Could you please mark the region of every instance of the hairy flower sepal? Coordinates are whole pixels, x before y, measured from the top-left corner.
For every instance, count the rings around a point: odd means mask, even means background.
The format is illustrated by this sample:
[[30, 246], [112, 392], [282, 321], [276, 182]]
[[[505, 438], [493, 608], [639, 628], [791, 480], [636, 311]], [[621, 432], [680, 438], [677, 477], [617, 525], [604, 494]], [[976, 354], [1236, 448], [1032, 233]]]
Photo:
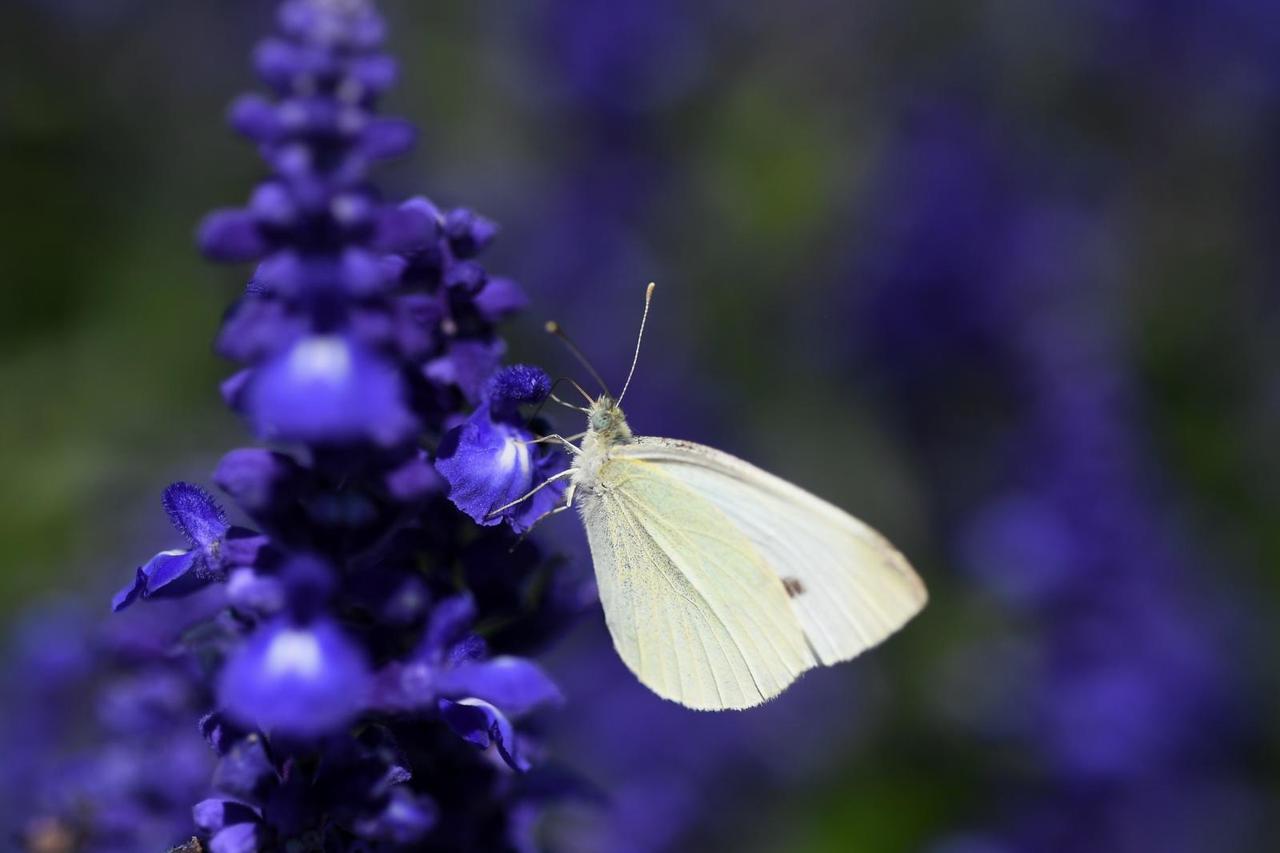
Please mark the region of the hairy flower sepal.
[[551, 444], [531, 444], [535, 437], [520, 415], [519, 405], [541, 401], [550, 392], [550, 381], [543, 371], [524, 365], [515, 365], [499, 371], [486, 383], [481, 403], [462, 425], [451, 430], [443, 439], [437, 452], [435, 467], [449, 485], [449, 499], [461, 510], [481, 525], [490, 526], [506, 521], [517, 532], [524, 532], [538, 518], [558, 503], [564, 487], [557, 484], [541, 490], [528, 499], [495, 514], [499, 510], [565, 467], [564, 455]]
[[187, 595], [204, 586], [224, 578], [229, 567], [253, 565], [259, 552], [266, 544], [265, 538], [245, 529], [231, 526], [227, 521], [223, 509], [205, 492], [197, 486], [184, 482], [175, 482], [164, 491], [162, 503], [174, 527], [188, 540], [189, 548], [162, 551], [136, 570], [134, 580], [113, 595], [112, 609], [119, 612], [140, 598], [176, 597]]

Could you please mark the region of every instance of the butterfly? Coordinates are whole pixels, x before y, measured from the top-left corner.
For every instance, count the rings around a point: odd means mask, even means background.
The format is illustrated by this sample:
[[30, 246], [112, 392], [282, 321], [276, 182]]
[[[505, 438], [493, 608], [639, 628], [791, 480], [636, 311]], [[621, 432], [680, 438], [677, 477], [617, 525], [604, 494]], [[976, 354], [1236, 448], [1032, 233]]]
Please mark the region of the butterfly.
[[[638, 361], [639, 343], [620, 397], [587, 397], [587, 427], [579, 446], [558, 435], [544, 438], [562, 442], [574, 456], [572, 466], [548, 480], [569, 479], [564, 503], [547, 514], [577, 507], [585, 528], [607, 626], [620, 658], [644, 685], [662, 697], [699, 710], [746, 709], [776, 696], [808, 669], [846, 661], [881, 642], [919, 612], [928, 599], [925, 586], [904, 557], [875, 530], [835, 506], [782, 479], [719, 450], [687, 441], [633, 435], [620, 406]], [[598, 379], [590, 364], [554, 324], [549, 325]], [[647, 288], [641, 338], [654, 286]]]

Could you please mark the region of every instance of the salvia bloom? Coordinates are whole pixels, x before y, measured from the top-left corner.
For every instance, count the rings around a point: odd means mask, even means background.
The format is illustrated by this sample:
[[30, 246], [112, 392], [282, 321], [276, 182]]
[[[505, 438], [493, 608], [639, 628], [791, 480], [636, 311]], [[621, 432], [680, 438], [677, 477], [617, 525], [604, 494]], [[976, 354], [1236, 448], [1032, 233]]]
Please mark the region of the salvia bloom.
[[545, 398], [550, 382], [536, 367], [501, 367], [505, 349], [496, 324], [526, 304], [517, 284], [489, 273], [477, 260], [498, 229], [472, 210], [441, 208], [425, 198], [390, 203], [367, 178], [371, 165], [409, 150], [415, 133], [406, 121], [377, 116], [375, 104], [396, 79], [396, 63], [380, 52], [385, 23], [367, 0], [286, 0], [278, 11], [280, 34], [259, 44], [253, 59], [270, 94], [244, 96], [229, 111], [232, 127], [256, 144], [270, 171], [242, 207], [214, 212], [200, 226], [199, 245], [213, 261], [256, 263], [249, 285], [224, 320], [216, 348], [241, 367], [222, 387], [223, 396], [267, 447], [228, 452], [211, 477], [255, 529], [234, 526], [220, 500], [194, 484], [174, 483], [162, 502], [182, 540], [144, 563], [111, 601], [120, 618], [151, 623], [157, 640], [140, 655], [134, 672], [100, 701], [119, 761], [106, 768], [79, 765], [75, 780], [28, 806], [25, 840], [32, 849], [158, 849], [166, 845], [222, 852], [527, 848], [539, 804], [565, 786], [563, 772], [542, 779], [540, 747], [521, 720], [562, 701], [560, 690], [526, 655], [550, 641], [590, 597], [531, 544], [511, 545], [561, 494], [551, 486], [533, 500], [503, 508], [567, 463], [555, 448], [537, 443], [521, 408]]

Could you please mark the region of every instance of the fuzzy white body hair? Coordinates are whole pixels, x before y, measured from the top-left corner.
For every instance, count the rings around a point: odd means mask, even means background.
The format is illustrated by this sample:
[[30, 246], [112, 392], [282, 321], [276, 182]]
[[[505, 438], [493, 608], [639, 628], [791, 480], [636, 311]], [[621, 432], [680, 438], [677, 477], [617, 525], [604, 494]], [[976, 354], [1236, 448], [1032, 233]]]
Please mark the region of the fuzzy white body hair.
[[601, 470], [615, 446], [632, 441], [632, 433], [621, 410], [610, 397], [602, 396], [593, 402], [588, 412], [588, 430], [581, 443], [580, 452], [575, 455], [570, 488], [570, 502], [578, 490], [588, 494], [597, 493], [601, 487]]

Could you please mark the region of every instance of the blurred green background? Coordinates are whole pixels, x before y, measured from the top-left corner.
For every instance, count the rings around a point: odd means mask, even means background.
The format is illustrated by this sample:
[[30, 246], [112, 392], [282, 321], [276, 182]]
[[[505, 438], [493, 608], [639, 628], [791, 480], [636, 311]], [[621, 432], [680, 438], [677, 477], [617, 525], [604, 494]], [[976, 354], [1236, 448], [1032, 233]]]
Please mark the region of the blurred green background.
[[[702, 440], [746, 456], [868, 519], [909, 553], [934, 592], [930, 609], [866, 669], [848, 718], [877, 720], [832, 741], [831, 755], [780, 789], [743, 789], [696, 822], [688, 844], [795, 850], [909, 850], [999, 813], [1001, 792], [1021, 778], [1020, 741], [970, 739], [938, 710], [946, 654], [994, 631], [1023, 631], [979, 583], [959, 570], [951, 529], [968, 492], [939, 497], [939, 455], [894, 396], [893, 357], [868, 356], [862, 345], [880, 322], [865, 303], [894, 278], [867, 271], [883, 243], [905, 113], [921, 102], [954, 104], [1003, 147], [993, 157], [1081, 210], [1103, 242], [1099, 262], [1074, 267], [1075, 249], [1042, 257], [1047, 274], [1095, 276], [1064, 289], [1094, 301], [1085, 321], [1064, 309], [1062, 322], [1101, 322], [1130, 385], [1130, 421], [1153, 495], [1190, 567], [1179, 589], [1226, 602], [1229, 668], [1252, 713], [1221, 759], [1248, 792], [1243, 809], [1258, 827], [1276, 796], [1275, 649], [1280, 549], [1276, 282], [1280, 221], [1280, 11], [1242, 0], [1211, 9], [1192, 3], [945, 2], [530, 3], [384, 2], [404, 79], [386, 108], [421, 125], [418, 153], [382, 173], [386, 191], [475, 207], [505, 228], [487, 266], [524, 283], [534, 306], [509, 329], [510, 358], [574, 374], [574, 365], [539, 333], [548, 316], [573, 329], [607, 378], [620, 378], [629, 359], [645, 281], [660, 283], [630, 406], [635, 430]], [[205, 481], [215, 459], [247, 438], [219, 401], [216, 384], [231, 371], [209, 349], [221, 314], [244, 281], [201, 262], [191, 231], [207, 209], [241, 203], [260, 170], [252, 151], [223, 126], [225, 103], [252, 85], [247, 51], [270, 22], [270, 3], [16, 0], [0, 9], [5, 46], [0, 94], [0, 608], [5, 619], [53, 590], [114, 588], [168, 536], [156, 496], [174, 478]], [[997, 259], [1005, 247], [976, 213], [975, 240]], [[786, 732], [760, 732], [769, 749], [784, 750]], [[965, 456], [960, 438], [944, 458]]]

